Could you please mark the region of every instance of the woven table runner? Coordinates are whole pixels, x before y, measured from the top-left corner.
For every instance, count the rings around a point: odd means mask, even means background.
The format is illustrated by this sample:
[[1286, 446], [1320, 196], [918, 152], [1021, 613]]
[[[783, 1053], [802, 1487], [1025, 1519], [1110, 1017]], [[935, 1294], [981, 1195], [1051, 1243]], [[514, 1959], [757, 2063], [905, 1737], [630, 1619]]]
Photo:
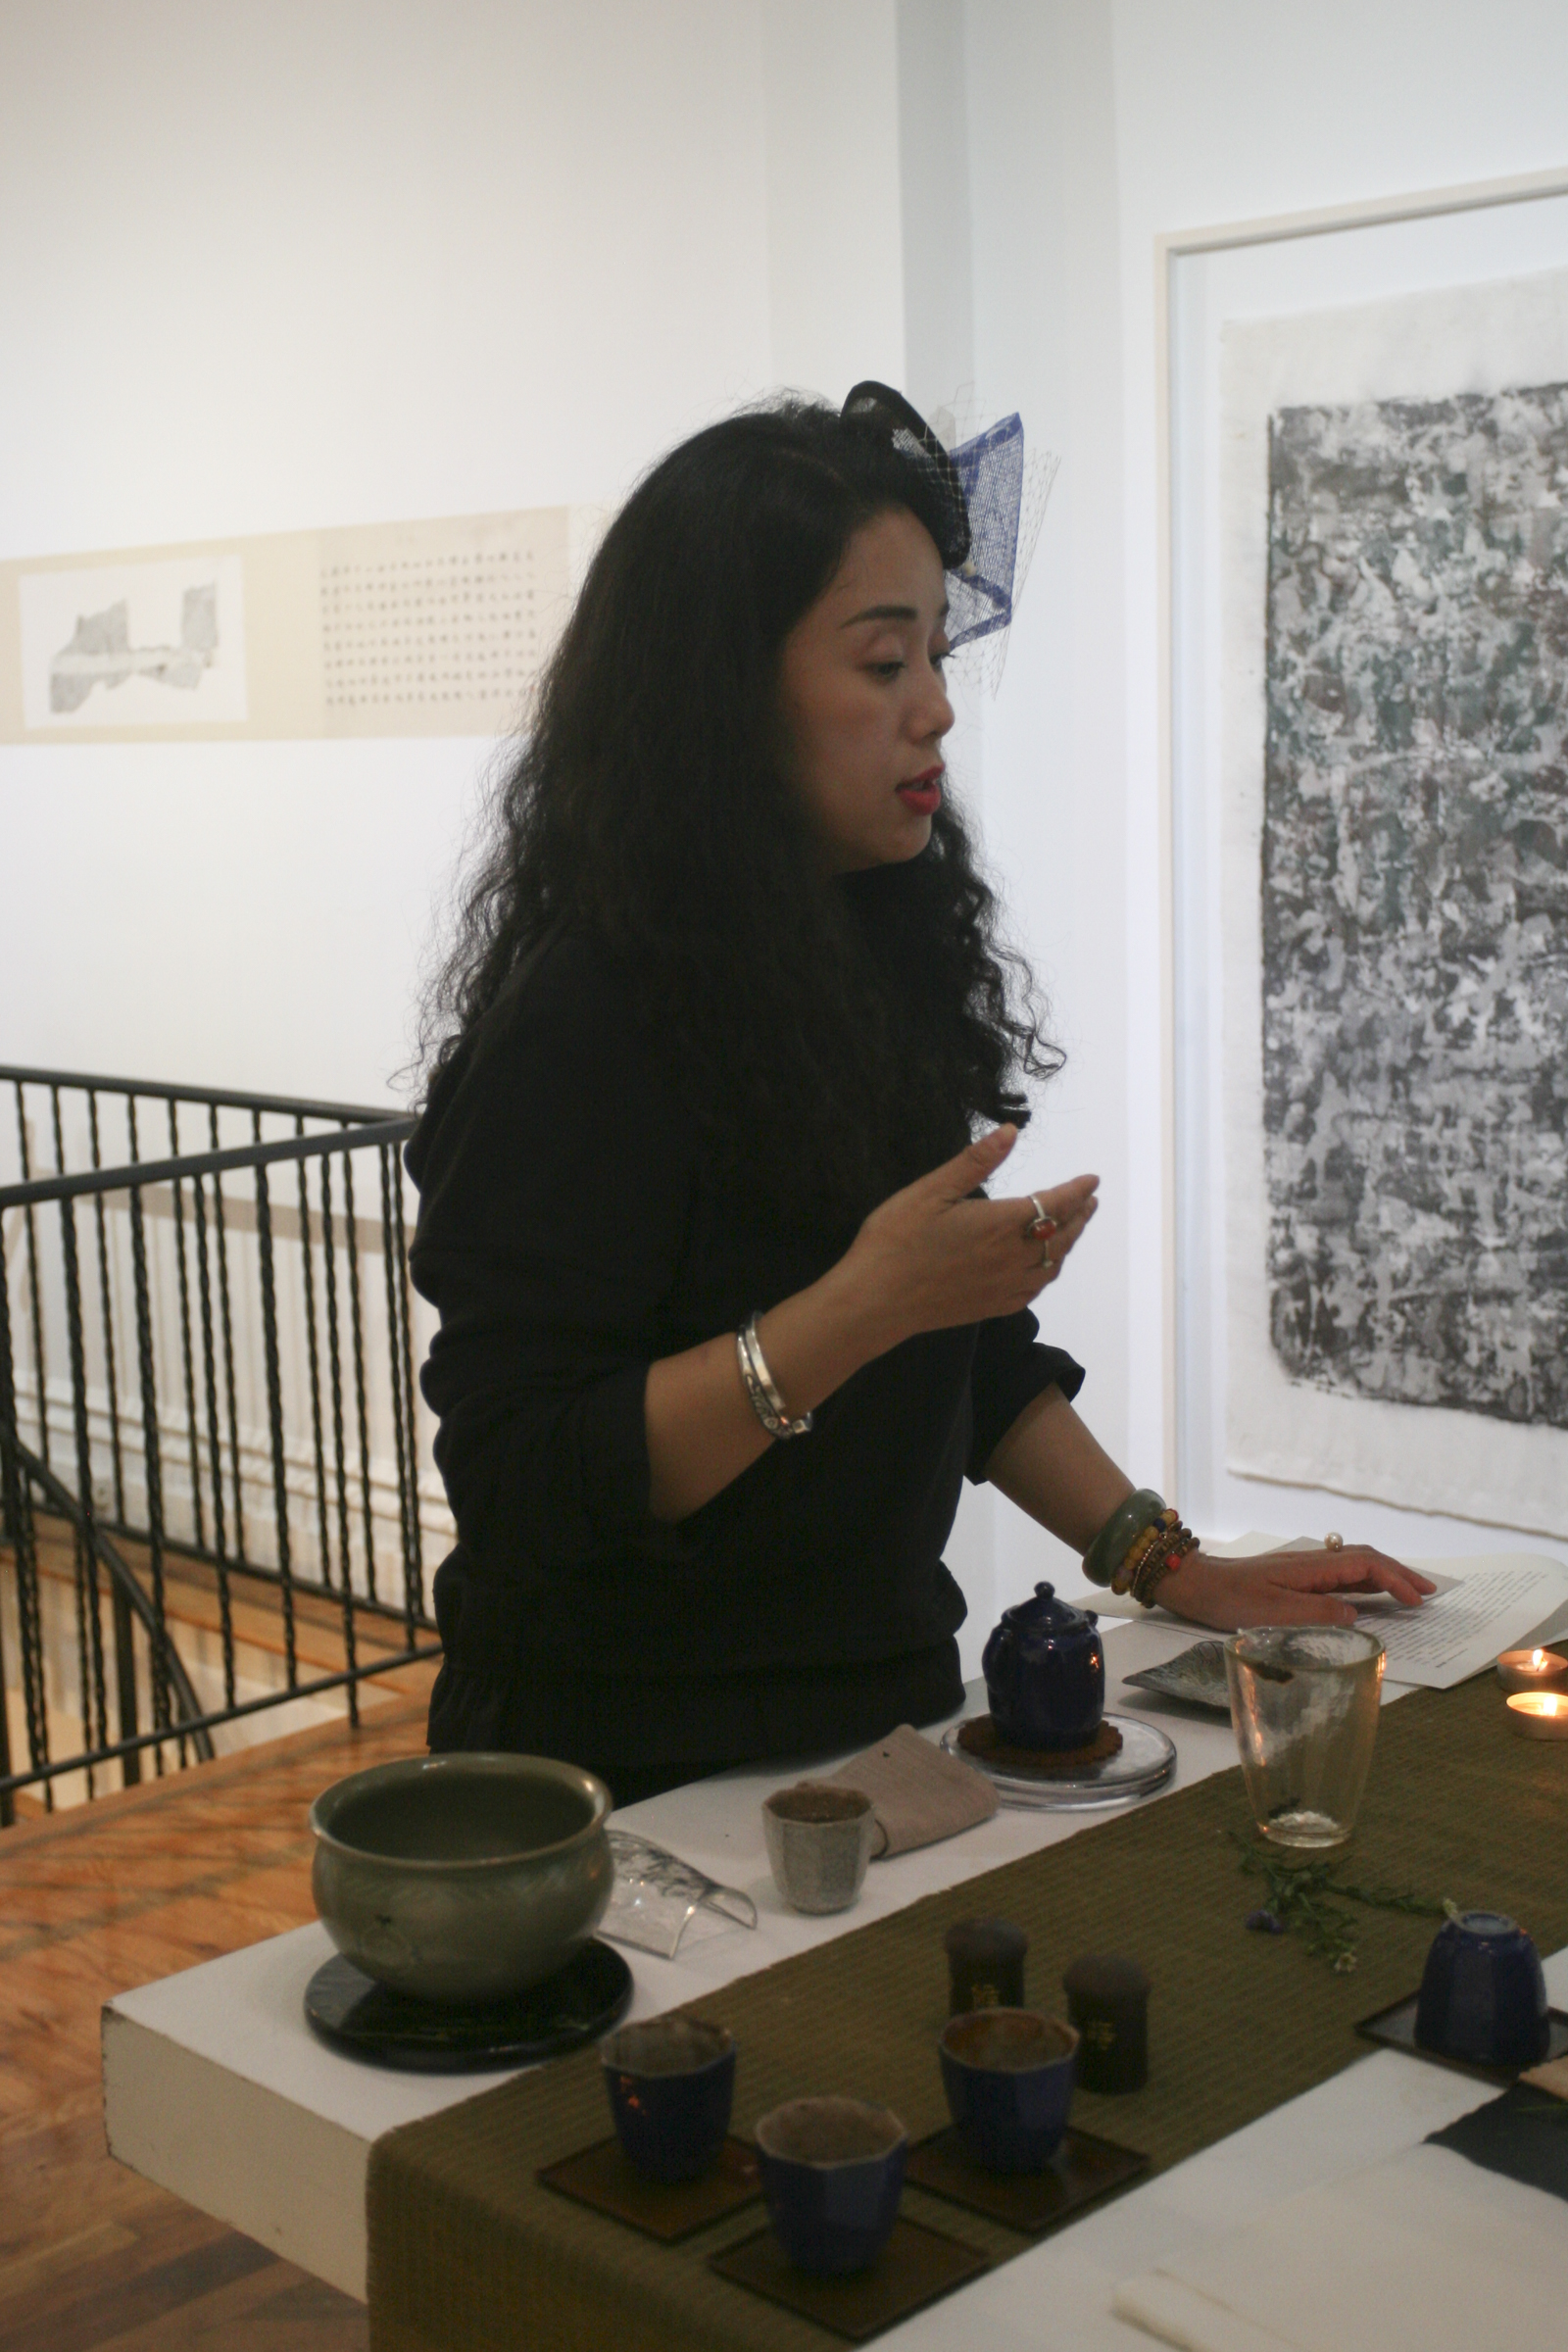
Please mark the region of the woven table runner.
[[[830, 2089], [892, 2105], [916, 2140], [948, 2122], [935, 2046], [948, 2010], [944, 1930], [964, 1916], [1004, 1915], [1027, 1930], [1030, 2004], [1062, 2014], [1061, 1972], [1079, 1953], [1113, 1950], [1140, 1958], [1152, 1977], [1150, 2083], [1132, 2097], [1075, 2096], [1074, 2124], [1147, 2152], [1160, 2170], [1216, 2141], [1367, 2053], [1353, 2023], [1416, 1988], [1435, 1920], [1354, 1906], [1359, 1960], [1349, 1974], [1308, 1957], [1298, 1938], [1246, 1933], [1246, 1915], [1265, 1899], [1260, 1880], [1242, 1874], [1234, 1832], [1256, 1844], [1238, 1769], [1230, 1769], [700, 1997], [689, 2009], [727, 2026], [740, 2045], [734, 2130], [748, 2134], [757, 2117], [786, 2097]], [[600, 2138], [611, 2129], [598, 2052], [590, 2048], [385, 2136], [372, 2147], [368, 2184], [371, 2352], [826, 2352], [839, 2338], [710, 2272], [709, 2255], [758, 2230], [757, 2205], [676, 2246], [660, 2244], [538, 2185], [536, 2170]], [[1512, 1914], [1546, 1953], [1568, 1943], [1568, 1874], [1562, 1859], [1568, 1751], [1513, 1737], [1492, 1675], [1446, 1692], [1421, 1690], [1385, 1709], [1361, 1823], [1346, 1854], [1348, 1880]], [[907, 2186], [903, 2211], [1003, 2261], [1025, 2250], [1029, 2240]]]

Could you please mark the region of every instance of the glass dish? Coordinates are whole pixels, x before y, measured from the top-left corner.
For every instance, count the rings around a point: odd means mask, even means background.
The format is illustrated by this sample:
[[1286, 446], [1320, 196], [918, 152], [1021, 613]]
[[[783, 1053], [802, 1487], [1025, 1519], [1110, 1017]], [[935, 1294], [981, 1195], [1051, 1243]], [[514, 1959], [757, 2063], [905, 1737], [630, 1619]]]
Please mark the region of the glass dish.
[[1087, 1808], [1120, 1803], [1142, 1796], [1164, 1785], [1176, 1768], [1176, 1746], [1155, 1725], [1134, 1718], [1108, 1713], [1102, 1719], [1121, 1733], [1122, 1744], [1117, 1754], [1070, 1772], [1026, 1776], [1022, 1768], [991, 1765], [959, 1744], [957, 1725], [943, 1734], [941, 1746], [991, 1779], [1002, 1803], [1010, 1807], [1040, 1809]]
[[1224, 1661], [1224, 1640], [1214, 1639], [1197, 1642], [1161, 1663], [1124, 1676], [1124, 1683], [1229, 1716], [1230, 1700]]

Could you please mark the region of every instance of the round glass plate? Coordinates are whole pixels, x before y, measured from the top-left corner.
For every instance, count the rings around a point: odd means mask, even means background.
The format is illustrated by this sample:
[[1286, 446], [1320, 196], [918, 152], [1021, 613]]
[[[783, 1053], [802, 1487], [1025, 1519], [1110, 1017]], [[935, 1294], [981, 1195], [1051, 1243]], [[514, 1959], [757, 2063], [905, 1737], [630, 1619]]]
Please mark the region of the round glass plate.
[[1045, 1809], [1081, 1808], [1109, 1805], [1139, 1797], [1162, 1786], [1175, 1771], [1176, 1749], [1169, 1738], [1157, 1727], [1140, 1719], [1107, 1713], [1103, 1719], [1121, 1733], [1122, 1744], [1117, 1754], [1070, 1773], [1045, 1773], [1026, 1777], [1020, 1770], [992, 1765], [960, 1745], [956, 1725], [943, 1735], [941, 1746], [983, 1773], [996, 1787], [1001, 1802], [1011, 1807]]
[[305, 1992], [305, 2012], [311, 2027], [326, 2040], [360, 2058], [414, 2072], [459, 2072], [523, 2066], [576, 2047], [604, 2034], [618, 2022], [632, 1998], [632, 1974], [619, 1952], [597, 1938], [585, 1943], [558, 1973], [508, 2000], [466, 2008], [441, 2006], [393, 1991], [369, 1979], [341, 1953], [317, 1969]]

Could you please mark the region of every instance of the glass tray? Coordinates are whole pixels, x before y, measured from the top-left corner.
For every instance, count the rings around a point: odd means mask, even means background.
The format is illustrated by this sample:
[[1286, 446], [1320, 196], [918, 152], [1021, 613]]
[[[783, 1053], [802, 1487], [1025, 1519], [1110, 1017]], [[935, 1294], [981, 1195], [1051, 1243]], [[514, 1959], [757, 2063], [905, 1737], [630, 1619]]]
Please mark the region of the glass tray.
[[1084, 1808], [1116, 1804], [1140, 1797], [1162, 1786], [1174, 1773], [1177, 1749], [1160, 1729], [1141, 1719], [1107, 1713], [1103, 1719], [1122, 1735], [1122, 1745], [1117, 1754], [1069, 1774], [1025, 1775], [1021, 1769], [992, 1766], [960, 1745], [956, 1725], [943, 1735], [941, 1747], [984, 1774], [996, 1787], [1001, 1802], [1010, 1807], [1044, 1809]]

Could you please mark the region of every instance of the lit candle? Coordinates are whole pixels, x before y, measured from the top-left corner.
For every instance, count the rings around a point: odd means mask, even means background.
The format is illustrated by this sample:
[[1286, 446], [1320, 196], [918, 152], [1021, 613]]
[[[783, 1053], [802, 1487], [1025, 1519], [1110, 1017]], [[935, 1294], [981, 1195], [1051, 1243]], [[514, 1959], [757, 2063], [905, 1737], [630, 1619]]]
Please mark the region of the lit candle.
[[1513, 1692], [1568, 1690], [1568, 1658], [1555, 1651], [1537, 1647], [1531, 1650], [1505, 1651], [1498, 1656], [1495, 1668], [1497, 1680], [1505, 1690]]
[[1519, 1736], [1531, 1739], [1568, 1740], [1568, 1697], [1559, 1692], [1518, 1692], [1508, 1697], [1506, 1703], [1512, 1728]]

